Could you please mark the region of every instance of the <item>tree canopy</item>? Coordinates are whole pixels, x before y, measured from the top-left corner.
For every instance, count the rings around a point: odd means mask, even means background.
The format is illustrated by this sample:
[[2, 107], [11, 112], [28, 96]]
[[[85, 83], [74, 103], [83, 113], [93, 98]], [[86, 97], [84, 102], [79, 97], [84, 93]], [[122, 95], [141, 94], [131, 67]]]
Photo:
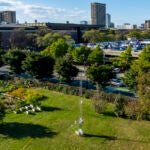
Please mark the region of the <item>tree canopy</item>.
[[41, 52], [41, 54], [46, 55], [50, 55], [54, 58], [57, 58], [62, 57], [66, 54], [68, 49], [68, 45], [66, 43], [63, 39], [59, 39], [55, 42], [54, 42], [44, 50]]
[[113, 77], [112, 70], [112, 66], [104, 65], [100, 65], [94, 64], [92, 65], [88, 68], [86, 72], [87, 76], [92, 82], [96, 83], [98, 89], [102, 87]]
[[150, 99], [149, 94], [148, 94], [150, 90], [150, 81], [149, 83], [150, 79], [149, 77], [150, 73], [150, 46], [146, 46], [148, 47], [144, 48], [140, 54], [138, 59], [133, 62], [129, 71], [125, 73], [124, 79], [123, 80], [124, 82], [128, 87], [136, 89], [140, 97], [146, 99]]
[[90, 41], [88, 42], [93, 43], [101, 41], [100, 34], [101, 33], [97, 30], [91, 29], [93, 30], [86, 31], [83, 35], [83, 39], [86, 41]]
[[84, 62], [87, 62], [88, 57], [91, 52], [90, 48], [84, 47], [86, 46], [82, 46], [78, 48], [72, 50], [71, 54], [72, 54], [73, 61], [81, 64], [84, 64]]
[[95, 49], [94, 48], [90, 54], [89, 53], [88, 60], [87, 59], [88, 63], [92, 64], [97, 63], [98, 64], [102, 64], [103, 62], [103, 51], [102, 50], [98, 45]]
[[53, 71], [54, 60], [53, 59], [50, 55], [45, 56], [38, 53], [33, 52], [31, 53], [32, 52], [28, 53], [26, 58], [22, 63], [22, 69], [27, 73], [30, 75], [31, 75], [36, 78], [50, 77]]
[[112, 62], [114, 66], [117, 66], [122, 68], [123, 70], [129, 68], [132, 62], [132, 56], [131, 52], [132, 50], [131, 46], [128, 46], [126, 50], [120, 54], [120, 56], [112, 58], [111, 59]]
[[26, 34], [24, 28], [21, 28], [13, 30], [13, 32], [11, 33], [9, 41], [10, 41], [11, 47], [12, 48], [24, 49], [26, 47], [27, 43], [26, 38]]
[[22, 67], [22, 62], [26, 57], [26, 53], [25, 51], [21, 51], [17, 49], [10, 49], [5, 55], [4, 54], [2, 59], [5, 64], [10, 65], [11, 70], [15, 73], [19, 74], [23, 72], [22, 68], [21, 65]]
[[66, 59], [62, 58], [58, 58], [60, 59], [57, 59], [55, 66], [55, 71], [58, 73], [60, 81], [64, 81], [65, 82], [70, 83], [73, 77], [76, 77], [78, 73], [78, 69], [73, 65], [72, 64], [71, 62]]

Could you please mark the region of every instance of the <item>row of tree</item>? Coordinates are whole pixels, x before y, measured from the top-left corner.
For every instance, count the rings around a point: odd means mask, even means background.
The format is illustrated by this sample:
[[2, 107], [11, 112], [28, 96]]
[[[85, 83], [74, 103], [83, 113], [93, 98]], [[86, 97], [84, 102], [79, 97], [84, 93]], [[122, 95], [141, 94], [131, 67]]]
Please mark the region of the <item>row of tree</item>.
[[[104, 65], [103, 62], [103, 51], [99, 48], [101, 47], [97, 47], [93, 50], [84, 46], [82, 46], [78, 48], [74, 48], [73, 46], [66, 44], [66, 42], [64, 39], [60, 38], [49, 46], [47, 46], [44, 50], [39, 53], [35, 52], [31, 52], [26, 50], [13, 49], [9, 50], [6, 54], [2, 55], [2, 59], [4, 63], [5, 64], [10, 65], [12, 71], [17, 74], [24, 73], [26, 73], [37, 78], [50, 77], [52, 73], [56, 72], [59, 76], [59, 79], [68, 83], [70, 83], [73, 78], [77, 76], [79, 70], [76, 68], [76, 64], [84, 65], [88, 66], [87, 73], [88, 78], [92, 80], [94, 82], [100, 87], [100, 85], [103, 86], [107, 83], [110, 78], [112, 78], [112, 66]], [[97, 76], [95, 76], [95, 72], [97, 72]], [[100, 76], [104, 76], [102, 77], [100, 79]]]
[[86, 31], [83, 35], [84, 42], [85, 41], [92, 43], [99, 42], [113, 41], [117, 41], [126, 40], [129, 38], [144, 39], [149, 39], [150, 37], [150, 30], [140, 31], [142, 30], [134, 30], [126, 31], [122, 32], [124, 31], [111, 30], [103, 31], [97, 30], [91, 29], [93, 30]]
[[[3, 33], [0, 34], [0, 47], [6, 47], [6, 44], [9, 48], [28, 49], [35, 51], [40, 51], [51, 45], [54, 41], [56, 41], [61, 38], [62, 39], [69, 42], [73, 40], [70, 35], [64, 32], [54, 32], [47, 27], [39, 27], [37, 31], [32, 33], [30, 33], [26, 32], [24, 28], [14, 29], [9, 38], [8, 43], [5, 43], [3, 40], [7, 38], [3, 38]], [[144, 31], [136, 30], [125, 31], [113, 30], [96, 30], [92, 29], [83, 33], [82, 40], [85, 43], [89, 42], [91, 43], [100, 42], [111, 41], [115, 41], [126, 40], [127, 38], [131, 38], [133, 37], [139, 39], [146, 39], [150, 38], [150, 31], [148, 30]]]
[[55, 41], [56, 41], [61, 38], [67, 41], [71, 41], [73, 39], [66, 33], [62, 32], [56, 33], [58, 32], [53, 32], [53, 31], [46, 27], [39, 27], [37, 31], [35, 32], [26, 32], [26, 30], [24, 28], [14, 29], [10, 35], [9, 37], [7, 34], [7, 40], [5, 36], [6, 36], [5, 33], [1, 33], [0, 36], [0, 47], [5, 49], [6, 48], [17, 48], [22, 50], [23, 49], [28, 49], [34, 51], [39, 51], [44, 49], [48, 46], [50, 45]]

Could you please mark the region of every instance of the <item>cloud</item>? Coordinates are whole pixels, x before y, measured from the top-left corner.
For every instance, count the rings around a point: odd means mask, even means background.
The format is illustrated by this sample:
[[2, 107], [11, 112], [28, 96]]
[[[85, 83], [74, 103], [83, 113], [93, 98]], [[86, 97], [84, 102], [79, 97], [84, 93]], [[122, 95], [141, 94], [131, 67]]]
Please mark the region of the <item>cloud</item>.
[[0, 7], [5, 6], [11, 6], [11, 4], [4, 2], [0, 2]]
[[46, 6], [42, 4], [35, 4], [37, 3], [31, 4], [26, 4], [21, 1], [11, 0], [0, 0], [0, 9], [3, 10], [15, 10], [17, 15], [17, 20], [21, 20], [23, 22], [25, 21], [32, 22], [27, 20], [34, 20], [36, 19], [41, 22], [66, 22], [66, 20], [68, 20], [72, 22], [79, 22], [79, 20], [88, 19], [89, 21], [89, 18], [87, 16], [87, 12], [78, 8], [70, 9], [72, 10], [67, 10], [63, 8], [55, 8], [50, 6]]
[[[65, 12], [65, 9], [59, 8], [55, 8], [48, 6], [41, 5], [37, 4], [25, 4], [22, 2], [21, 1], [7, 0], [7, 3], [6, 0], [0, 0], [0, 6], [1, 10], [15, 10], [16, 12], [20, 12], [20, 10], [23, 14], [32, 18], [36, 17], [38, 18], [42, 18], [40, 17], [44, 18], [44, 16], [47, 17], [45, 16], [52, 14], [50, 15], [55, 15]], [[19, 17], [19, 14], [18, 15]]]

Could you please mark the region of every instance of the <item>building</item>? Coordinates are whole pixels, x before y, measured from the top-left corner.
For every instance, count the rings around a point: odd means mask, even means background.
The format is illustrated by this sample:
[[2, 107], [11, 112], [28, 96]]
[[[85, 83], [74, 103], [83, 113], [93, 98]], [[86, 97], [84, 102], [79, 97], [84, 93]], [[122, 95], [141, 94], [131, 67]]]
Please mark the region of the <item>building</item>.
[[106, 25], [106, 4], [105, 4], [94, 2], [95, 3], [91, 3], [91, 21], [92, 25], [100, 25], [101, 27], [105, 27]]
[[145, 23], [142, 23], [139, 27], [139, 29], [144, 30], [145, 28]]
[[122, 25], [117, 25], [117, 29], [128, 29], [126, 30], [136, 29], [137, 27], [137, 25], [132, 25], [129, 23], [125, 23]]
[[110, 14], [106, 14], [106, 28], [109, 28], [111, 24], [111, 15]]
[[110, 28], [115, 28], [115, 25], [112, 21], [110, 24]]
[[88, 23], [88, 21], [84, 20], [79, 22], [81, 23], [79, 24], [83, 24], [87, 25]]
[[14, 11], [3, 11], [1, 12], [0, 13], [0, 23], [11, 24], [13, 23], [14, 25], [16, 22], [16, 12]]
[[2, 13], [0, 11], [0, 24], [2, 21]]
[[145, 20], [145, 28], [146, 30], [150, 29], [150, 20]]

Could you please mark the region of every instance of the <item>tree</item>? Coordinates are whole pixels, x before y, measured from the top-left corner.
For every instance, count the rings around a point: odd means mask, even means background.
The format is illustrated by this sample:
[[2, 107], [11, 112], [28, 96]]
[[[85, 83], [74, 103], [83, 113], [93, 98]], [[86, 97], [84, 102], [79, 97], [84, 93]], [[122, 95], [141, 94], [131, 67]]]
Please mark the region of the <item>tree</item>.
[[27, 42], [26, 39], [26, 34], [24, 28], [18, 28], [20, 29], [16, 29], [11, 33], [10, 38], [9, 40], [12, 48], [15, 48], [22, 49], [26, 48], [27, 43], [25, 42]]
[[133, 38], [140, 39], [141, 37], [140, 31], [136, 30], [133, 30], [129, 32], [128, 36], [129, 38]]
[[5, 64], [10, 65], [11, 70], [15, 73], [19, 74], [23, 72], [22, 67], [21, 69], [22, 63], [22, 62], [26, 57], [26, 53], [23, 51], [21, 51], [17, 49], [10, 49], [5, 55], [4, 54], [2, 59]]
[[122, 70], [129, 68], [132, 62], [132, 56], [131, 52], [132, 50], [131, 45], [130, 47], [129, 45], [125, 51], [121, 53], [119, 57], [111, 58], [111, 60], [114, 66], [117, 66], [122, 68]]
[[0, 49], [0, 66], [2, 66], [4, 64], [2, 60], [3, 56], [6, 52], [5, 51]]
[[100, 41], [97, 42], [103, 42], [107, 41], [107, 38], [106, 33], [100, 32], [99, 37], [100, 35]]
[[96, 83], [98, 91], [103, 87], [104, 87], [109, 80], [113, 77], [112, 70], [113, 69], [112, 66], [104, 65], [100, 65], [94, 64], [92, 65], [88, 68], [86, 72], [87, 76], [92, 82]]
[[137, 87], [138, 93], [142, 100], [150, 100], [150, 71], [147, 73], [142, 73], [138, 74], [137, 79], [137, 83], [138, 81]]
[[146, 46], [148, 47], [144, 48], [140, 54], [138, 59], [133, 62], [129, 71], [125, 73], [125, 75], [123, 81], [125, 84], [127, 86], [131, 88], [137, 89], [138, 94], [139, 92], [140, 97], [145, 98], [144, 94], [146, 96], [149, 91], [150, 84], [149, 80], [150, 70], [150, 46]]
[[38, 50], [36, 49], [37, 47], [36, 43], [37, 35], [35, 33], [30, 33], [26, 34], [26, 49], [33, 50]]
[[72, 50], [71, 54], [72, 54], [73, 61], [78, 63], [83, 64], [85, 62], [87, 62], [88, 57], [91, 52], [90, 48], [84, 47], [86, 46], [82, 46], [78, 48]]
[[44, 47], [45, 48], [49, 46], [53, 43], [59, 40], [60, 39], [64, 40], [66, 43], [66, 41], [70, 41], [71, 39], [71, 37], [70, 36], [63, 33], [50, 32], [48, 33], [47, 33], [43, 36], [38, 36], [37, 39], [37, 43], [39, 47]]
[[36, 78], [50, 77], [53, 71], [54, 60], [53, 59], [50, 55], [45, 56], [38, 53], [33, 52], [29, 52], [31, 53], [28, 53], [26, 58], [22, 63], [22, 69], [30, 75], [31, 75]]
[[56, 41], [61, 38], [61, 37], [59, 33], [55, 33], [51, 32], [46, 34], [45, 34], [42, 40], [43, 40], [43, 45], [46, 47], [50, 45], [55, 41]]
[[66, 43], [63, 39], [59, 39], [55, 42], [54, 42], [44, 50], [41, 52], [41, 54], [46, 55], [50, 55], [54, 58], [57, 58], [62, 57], [66, 54], [68, 49], [68, 45]]
[[139, 56], [139, 57], [137, 61], [138, 66], [136, 67], [138, 67], [140, 72], [142, 72], [146, 73], [150, 71], [150, 46], [147, 46], [147, 47], [143, 49]]
[[59, 74], [59, 78], [60, 80], [65, 82], [70, 83], [73, 77], [77, 76], [78, 72], [78, 69], [74, 66], [73, 66], [71, 62], [65, 59], [61, 58], [57, 59], [55, 66], [55, 71]]
[[84, 40], [89, 42], [92, 43], [98, 42], [101, 41], [100, 34], [101, 33], [97, 30], [91, 29], [93, 30], [87, 31], [83, 34], [83, 38]]
[[115, 35], [110, 33], [107, 35], [107, 41], [114, 41], [115, 39]]
[[41, 37], [42, 37], [46, 34], [53, 31], [50, 30], [52, 29], [50, 29], [46, 26], [41, 26], [37, 28], [39, 29], [36, 31], [36, 33], [37, 35]]
[[89, 53], [88, 60], [87, 61], [91, 64], [97, 63], [98, 64], [102, 64], [103, 62], [103, 53], [102, 49], [98, 46], [94, 49], [93, 50], [90, 54]]
[[125, 72], [123, 79], [122, 77], [123, 81], [123, 82], [128, 88], [136, 90], [137, 81], [136, 80], [136, 76], [138, 75], [138, 71], [135, 64], [131, 66], [130, 70]]

